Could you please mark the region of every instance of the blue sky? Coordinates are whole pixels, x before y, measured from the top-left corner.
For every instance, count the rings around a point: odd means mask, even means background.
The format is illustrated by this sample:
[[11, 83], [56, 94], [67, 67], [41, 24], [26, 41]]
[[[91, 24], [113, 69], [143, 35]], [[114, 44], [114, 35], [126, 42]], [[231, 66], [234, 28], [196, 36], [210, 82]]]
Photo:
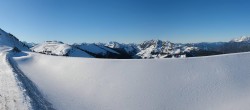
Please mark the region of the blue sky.
[[174, 42], [200, 42], [205, 41], [209, 42], [216, 41], [227, 41], [232, 38], [239, 37], [243, 35], [250, 35], [250, 0], [168, 0], [0, 0], [0, 28], [13, 34], [21, 40], [31, 42], [42, 42], [48, 40], [59, 40], [67, 43], [94, 42], [102, 42], [115, 41], [127, 43], [132, 42], [138, 43], [145, 40], [156, 39], [168, 40]]

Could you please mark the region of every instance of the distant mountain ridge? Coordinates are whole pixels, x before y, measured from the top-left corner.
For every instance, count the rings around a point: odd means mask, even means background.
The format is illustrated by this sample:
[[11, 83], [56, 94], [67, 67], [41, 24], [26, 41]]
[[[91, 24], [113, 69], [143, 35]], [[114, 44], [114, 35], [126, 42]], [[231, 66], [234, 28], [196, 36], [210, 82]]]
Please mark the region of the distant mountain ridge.
[[[215, 42], [207, 43], [209, 42], [193, 43], [182, 44], [180, 43], [173, 43], [169, 41], [155, 40], [151, 40], [145, 41], [142, 43], [138, 44], [130, 43], [132, 44], [127, 44], [115, 42], [103, 43], [88, 43], [76, 44], [70, 45], [73, 47], [83, 51], [87, 53], [93, 57], [100, 58], [116, 58], [131, 59], [135, 58], [136, 59], [142, 59], [163, 58], [173, 58], [188, 57], [205, 56], [221, 54], [229, 53], [242, 52], [250, 51], [250, 43], [249, 41], [250, 37], [240, 37], [242, 38], [237, 38], [232, 40], [228, 42]], [[42, 52], [37, 51], [32, 48], [33, 51], [41, 53]], [[66, 54], [62, 56], [72, 56], [70, 55], [66, 55]], [[57, 54], [55, 55], [59, 55], [61, 54]]]
[[31, 48], [32, 51], [35, 52], [51, 55], [65, 56], [80, 57], [85, 57], [92, 58], [94, 57], [85, 52], [76, 48], [75, 47], [64, 43], [60, 41], [46, 41], [46, 42], [39, 44], [38, 44]]
[[245, 52], [250, 51], [250, 37], [245, 36], [241, 36], [243, 37], [235, 38], [233, 39], [228, 42], [220, 42], [204, 43], [199, 43], [193, 44], [194, 46], [199, 48], [200, 50], [213, 51], [224, 53], [230, 53]]
[[[119, 58], [125, 59], [129, 59], [133, 58], [140, 59], [158, 58], [177, 57], [185, 57], [185, 53], [197, 49], [196, 47], [178, 44], [175, 44], [168, 41], [156, 40], [150, 40], [144, 42], [140, 44], [126, 44], [115, 42], [110, 42], [106, 44], [104, 43], [86, 43], [69, 45], [61, 42], [55, 41], [48, 41], [37, 45], [31, 48], [32, 51], [40, 53], [52, 55], [67, 56], [73, 56], [69, 54], [66, 54], [69, 52], [64, 50], [70, 50], [69, 47], [77, 49], [82, 51], [83, 52], [88, 54], [93, 57], [100, 58], [116, 58], [121, 59]], [[59, 46], [62, 45], [64, 46]]]
[[249, 42], [250, 44], [250, 36], [242, 36], [238, 38], [236, 38], [231, 40], [230, 42]]
[[19, 41], [15, 36], [0, 29], [0, 44], [5, 45], [11, 47], [15, 47], [23, 51], [31, 51], [35, 52], [49, 55], [64, 56], [78, 57], [95, 58], [103, 58], [126, 59], [141, 59], [164, 58], [177, 58], [188, 57], [205, 56], [221, 54], [229, 53], [244, 52], [250, 51], [250, 37], [244, 36], [230, 40], [229, 42], [213, 42], [209, 43], [205, 42], [197, 43], [188, 43], [184, 44], [180, 43], [173, 43], [169, 41], [155, 40], [149, 40], [142, 43], [137, 44], [133, 43], [127, 44], [115, 42], [114, 41], [107, 43], [85, 43], [69, 45], [60, 41], [46, 41], [39, 44], [23, 42]]

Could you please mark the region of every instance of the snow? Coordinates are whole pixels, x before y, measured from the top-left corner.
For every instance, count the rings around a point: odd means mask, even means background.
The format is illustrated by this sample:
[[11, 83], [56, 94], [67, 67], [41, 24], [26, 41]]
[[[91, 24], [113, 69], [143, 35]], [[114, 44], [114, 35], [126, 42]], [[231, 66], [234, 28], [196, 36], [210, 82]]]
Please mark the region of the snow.
[[105, 55], [109, 52], [113, 53], [118, 54], [116, 51], [109, 49], [108, 48], [103, 46], [99, 46], [95, 44], [92, 44], [84, 43], [80, 45], [77, 45], [77, 47], [83, 50], [85, 50], [92, 53]]
[[0, 49], [0, 110], [31, 110], [31, 105], [29, 97], [24, 94], [24, 88], [20, 87], [16, 77], [15, 73], [13, 73], [12, 69], [9, 65], [7, 61], [6, 55], [7, 53], [11, 48], [3, 46], [1, 46]]
[[198, 48], [196, 47], [191, 47], [185, 46], [183, 47], [184, 51], [185, 52], [189, 52], [193, 50], [198, 50]]
[[84, 109], [89, 110], [245, 110], [250, 109], [250, 70], [248, 66], [250, 61], [250, 53], [233, 54], [195, 58], [171, 59], [126, 60], [97, 59], [79, 58], [74, 58], [55, 56], [48, 56], [35, 53], [27, 52], [28, 56], [20, 56], [13, 58], [17, 63], [19, 68], [36, 84], [39, 89], [53, 105], [57, 110], [80, 110]]
[[[250, 52], [244, 53], [223, 55], [195, 58], [169, 59], [134, 60], [130, 59], [124, 60], [79, 58], [56, 56], [51, 56], [30, 52], [25, 52], [15, 53], [15, 50], [29, 50], [16, 38], [12, 35], [7, 33], [0, 29], [0, 110], [35, 110], [39, 109], [46, 110], [56, 109], [61, 110], [137, 110], [246, 110], [250, 109], [250, 69], [248, 66], [250, 63]], [[70, 54], [73, 56], [87, 56], [82, 51], [62, 42], [46, 42], [48, 44], [36, 47], [37, 51], [61, 55]], [[158, 52], [160, 47], [157, 42], [157, 46], [149, 45], [149, 51]], [[160, 57], [153, 54], [152, 57]], [[13, 50], [14, 47], [19, 48]]]
[[27, 47], [15, 37], [13, 35], [6, 32], [1, 29], [0, 30], [0, 45], [2, 45], [10, 47], [16, 47], [21, 50], [25, 51], [29, 51], [29, 48]]
[[110, 52], [117, 54], [119, 54], [119, 53], [103, 45], [98, 45], [99, 47]]
[[[144, 59], [153, 58], [165, 58], [165, 57], [174, 55], [178, 54], [178, 56], [183, 57], [184, 57], [184, 52], [189, 52], [193, 50], [198, 49], [197, 47], [191, 46], [192, 45], [187, 46], [184, 44], [179, 44], [177, 43], [175, 44], [168, 41], [154, 40], [148, 40], [150, 41], [146, 41], [139, 45], [139, 47], [140, 51], [135, 55], [138, 56]], [[175, 58], [174, 56], [173, 58]]]
[[[16, 37], [0, 29], [0, 110], [53, 110], [51, 103], [49, 103], [39, 91], [32, 81], [29, 80], [17, 66], [15, 62], [13, 61], [11, 57], [17, 52], [25, 51], [29, 51], [28, 47], [17, 39]], [[21, 55], [27, 55], [24, 53], [22, 54], [18, 54]]]
[[51, 54], [62, 55], [64, 55], [68, 53], [68, 52], [71, 48], [69, 45], [61, 43], [62, 42], [52, 41], [47, 41], [43, 43], [36, 46], [32, 48], [33, 51], [38, 52], [45, 52], [43, 51], [51, 52]]
[[[37, 45], [31, 49], [35, 52], [41, 53], [48, 54], [63, 56], [71, 56], [76, 57], [74, 53], [70, 52], [73, 49], [78, 51], [78, 57], [82, 57], [91, 56], [86, 54], [90, 54], [94, 56], [100, 56], [110, 58], [108, 57], [111, 53], [112, 56], [117, 56], [118, 58], [122, 56], [130, 56], [132, 58], [163, 58], [178, 54], [182, 54], [181, 55], [185, 54], [185, 52], [189, 52], [194, 50], [198, 50], [198, 48], [190, 44], [189, 45], [177, 43], [172, 43], [168, 41], [154, 40], [150, 40], [144, 42], [140, 44], [136, 44], [130, 43], [131, 44], [126, 44], [115, 42], [110, 42], [106, 44], [104, 43], [86, 43], [69, 45], [61, 42], [55, 41], [48, 41], [44, 43]], [[79, 55], [79, 53], [83, 53], [86, 55]]]
[[103, 44], [106, 46], [110, 48], [117, 49], [124, 49], [127, 54], [131, 54], [131, 53], [139, 51], [136, 44], [131, 43], [129, 44], [120, 43], [112, 41], [113, 42], [110, 42], [106, 44]]
[[93, 58], [92, 56], [85, 52], [78, 49], [74, 48], [71, 46], [67, 44], [62, 43], [64, 42], [56, 41], [46, 41], [46, 42], [39, 44], [31, 48], [31, 50], [35, 52], [47, 54], [54, 55], [64, 56], [79, 57], [84, 57]]
[[36, 43], [31, 42], [31, 43], [24, 41], [21, 42], [23, 43], [29, 47], [30, 48], [31, 48], [37, 45]]
[[231, 42], [250, 42], [250, 37], [244, 36], [243, 36], [239, 38], [232, 39]]
[[176, 49], [174, 52], [174, 54], [180, 54], [181, 52], [181, 50], [180, 49]]
[[152, 54], [150, 54], [154, 51], [154, 47], [152, 44], [151, 46], [147, 48], [144, 50], [140, 49], [142, 50], [138, 53], [137, 54], [138, 56], [142, 56], [143, 59], [147, 58], [151, 58], [152, 56]]

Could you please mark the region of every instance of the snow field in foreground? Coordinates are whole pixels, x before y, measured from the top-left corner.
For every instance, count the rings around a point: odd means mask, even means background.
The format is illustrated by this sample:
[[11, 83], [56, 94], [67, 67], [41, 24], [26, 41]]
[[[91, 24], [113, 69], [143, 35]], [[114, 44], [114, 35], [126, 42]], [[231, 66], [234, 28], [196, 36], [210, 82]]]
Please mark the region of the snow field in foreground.
[[235, 54], [196, 58], [174, 59], [140, 60], [122, 60], [100, 59], [74, 58], [49, 56], [32, 53], [28, 53], [28, 56], [15, 57], [14, 59], [17, 63], [20, 69], [36, 84], [39, 89], [53, 105], [57, 110], [80, 110], [84, 109], [89, 110], [245, 110], [250, 109], [250, 53]]

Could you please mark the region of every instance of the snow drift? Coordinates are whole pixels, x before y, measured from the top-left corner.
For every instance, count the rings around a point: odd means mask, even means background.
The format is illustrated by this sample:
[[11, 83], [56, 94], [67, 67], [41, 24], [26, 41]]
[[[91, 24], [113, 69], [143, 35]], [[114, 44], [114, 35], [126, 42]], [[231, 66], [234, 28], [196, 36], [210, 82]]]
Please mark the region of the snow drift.
[[250, 109], [250, 68], [248, 67], [250, 63], [250, 53], [246, 53], [196, 58], [174, 59], [131, 60], [121, 60], [99, 59], [77, 58], [61, 57], [49, 56], [28, 52], [28, 56], [19, 56], [14, 58], [19, 67], [27, 77], [35, 83], [39, 89], [53, 105], [57, 110], [145, 110], [245, 110]]

